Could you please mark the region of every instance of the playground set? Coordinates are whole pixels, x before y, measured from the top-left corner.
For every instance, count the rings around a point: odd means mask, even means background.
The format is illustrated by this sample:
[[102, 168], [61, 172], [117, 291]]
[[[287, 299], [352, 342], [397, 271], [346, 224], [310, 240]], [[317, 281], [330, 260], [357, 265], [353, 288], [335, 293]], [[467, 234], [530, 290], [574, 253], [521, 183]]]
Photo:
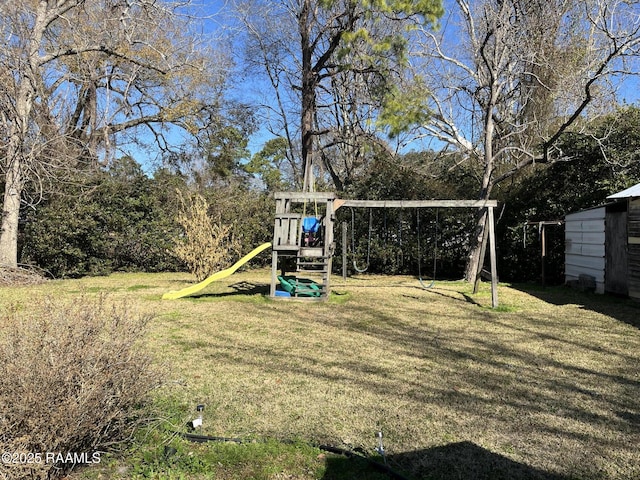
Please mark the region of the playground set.
[[[274, 232], [272, 246], [272, 259], [270, 297], [279, 297], [309, 299], [324, 299], [329, 296], [331, 287], [330, 279], [333, 256], [335, 252], [334, 233], [335, 215], [337, 210], [343, 207], [360, 208], [429, 208], [433, 209], [446, 208], [470, 208], [487, 210], [484, 247], [489, 246], [490, 252], [490, 272], [493, 307], [498, 305], [495, 237], [494, 224], [494, 208], [498, 205], [495, 200], [478, 201], [474, 200], [368, 200], [340, 199], [332, 192], [275, 192], [276, 208]], [[314, 205], [314, 216], [307, 216], [306, 212], [310, 205]], [[302, 212], [296, 212], [294, 206], [303, 204]], [[483, 247], [480, 261], [482, 264], [486, 252]]]
[[[322, 300], [328, 298], [331, 288], [330, 278], [335, 247], [334, 236], [334, 225], [336, 221], [336, 211], [341, 207], [361, 208], [432, 208], [462, 208], [485, 209], [487, 213], [478, 271], [482, 270], [487, 244], [490, 249], [490, 269], [492, 304], [494, 308], [498, 306], [494, 209], [498, 203], [494, 200], [374, 200], [340, 199], [333, 192], [314, 192], [313, 166], [311, 161], [305, 167], [303, 192], [275, 192], [275, 222], [272, 242], [260, 245], [229, 268], [216, 273], [198, 284], [176, 291], [166, 293], [162, 298], [173, 299], [191, 295], [204, 288], [212, 282], [229, 276], [252, 258], [271, 246], [272, 253], [270, 297]], [[346, 242], [343, 235], [343, 255]], [[420, 274], [421, 287], [430, 288], [423, 284]], [[355, 271], [362, 272], [358, 267], [354, 264]], [[306, 213], [313, 208], [313, 214]]]

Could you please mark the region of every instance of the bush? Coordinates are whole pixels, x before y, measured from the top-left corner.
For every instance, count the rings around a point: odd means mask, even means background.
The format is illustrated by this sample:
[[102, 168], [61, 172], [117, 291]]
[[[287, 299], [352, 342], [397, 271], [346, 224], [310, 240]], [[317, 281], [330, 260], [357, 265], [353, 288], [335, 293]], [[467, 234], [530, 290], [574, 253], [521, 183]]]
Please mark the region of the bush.
[[209, 215], [209, 205], [205, 198], [196, 193], [185, 199], [183, 195], [179, 192], [181, 208], [176, 221], [185, 229], [182, 238], [178, 239], [174, 248], [175, 255], [187, 265], [199, 283], [213, 273], [229, 265], [240, 252], [240, 242], [233, 236], [231, 225], [225, 225], [220, 222], [215, 223]]
[[[353, 209], [342, 208], [337, 213], [337, 223], [347, 222], [349, 231], [347, 250], [352, 251], [352, 237], [356, 252], [351, 256], [361, 268], [369, 263], [368, 273], [378, 273], [418, 275], [419, 269], [424, 279], [432, 278], [435, 261], [437, 279], [458, 279], [463, 278], [475, 211], [471, 209], [421, 208]], [[455, 178], [448, 171], [448, 166], [441, 166], [426, 152], [408, 154], [394, 162], [382, 156], [373, 161], [366, 175], [353, 184], [347, 195], [354, 198], [376, 200], [462, 199], [472, 197], [468, 180]], [[341, 255], [336, 255], [334, 266], [341, 268]], [[340, 243], [340, 235], [336, 229], [336, 240]], [[343, 245], [339, 245], [338, 252], [342, 251]]]
[[47, 193], [45, 201], [26, 214], [20, 236], [21, 262], [40, 266], [56, 277], [75, 277], [106, 274], [116, 271], [176, 271], [185, 267], [171, 253], [173, 239], [180, 231], [174, 220], [177, 203], [175, 195], [176, 188], [183, 188], [183, 178], [163, 170], [156, 171], [152, 179], [146, 176], [139, 165], [132, 158], [124, 157], [112, 164], [108, 170], [82, 174], [69, 178], [67, 182], [58, 184], [55, 191]]
[[0, 478], [49, 478], [64, 474], [75, 465], [68, 459], [46, 457], [47, 452], [61, 456], [86, 454], [85, 460], [98, 460], [100, 452], [131, 437], [134, 429], [142, 421], [141, 410], [145, 397], [158, 384], [159, 376], [156, 370], [151, 368], [150, 358], [141, 351], [139, 343], [144, 333], [148, 317], [133, 318], [125, 308], [108, 304], [103, 297], [94, 302], [81, 297], [69, 305], [48, 300], [40, 302], [27, 313], [14, 307], [0, 315], [0, 363], [3, 373], [0, 377], [0, 451], [14, 453], [16, 462], [4, 457], [0, 465]]

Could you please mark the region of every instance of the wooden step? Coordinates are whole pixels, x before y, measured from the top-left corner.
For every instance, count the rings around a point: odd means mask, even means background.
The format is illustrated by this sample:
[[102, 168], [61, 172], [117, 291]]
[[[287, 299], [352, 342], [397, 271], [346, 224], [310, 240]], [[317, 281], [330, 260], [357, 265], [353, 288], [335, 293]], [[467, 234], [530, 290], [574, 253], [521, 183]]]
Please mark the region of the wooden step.
[[316, 257], [324, 258], [324, 248], [322, 247], [300, 247], [298, 257], [313, 257], [318, 258]]
[[297, 262], [297, 266], [300, 268], [308, 268], [312, 270], [313, 270], [313, 267], [322, 268], [320, 269], [328, 267], [327, 263], [322, 262], [318, 263], [306, 262]]

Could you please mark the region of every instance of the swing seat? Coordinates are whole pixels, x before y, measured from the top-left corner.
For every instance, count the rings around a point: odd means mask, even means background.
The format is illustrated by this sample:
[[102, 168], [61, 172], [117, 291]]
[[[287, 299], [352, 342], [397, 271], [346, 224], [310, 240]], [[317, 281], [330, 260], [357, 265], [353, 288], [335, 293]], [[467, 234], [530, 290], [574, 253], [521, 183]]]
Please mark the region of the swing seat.
[[315, 247], [320, 243], [320, 239], [318, 235], [321, 225], [321, 219], [314, 217], [304, 217], [302, 221], [303, 241], [303, 245], [306, 247]]

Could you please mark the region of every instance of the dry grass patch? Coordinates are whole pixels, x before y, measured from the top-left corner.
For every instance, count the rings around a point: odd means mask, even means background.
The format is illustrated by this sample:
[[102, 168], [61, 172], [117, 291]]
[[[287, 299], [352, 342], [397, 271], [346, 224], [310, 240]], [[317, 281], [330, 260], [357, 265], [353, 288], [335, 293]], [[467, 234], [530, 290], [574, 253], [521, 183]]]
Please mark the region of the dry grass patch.
[[[154, 314], [148, 348], [172, 366], [172, 382], [160, 394], [186, 405], [206, 404], [204, 433], [222, 436], [296, 438], [374, 451], [376, 430], [383, 430], [390, 463], [420, 478], [542, 478], [627, 479], [640, 478], [640, 375], [640, 331], [633, 324], [640, 311], [632, 302], [578, 294], [562, 289], [528, 292], [500, 286], [501, 311], [491, 311], [488, 287], [475, 297], [464, 283], [440, 283], [426, 292], [412, 278], [366, 276], [344, 282], [337, 277], [333, 291], [345, 294], [323, 303], [272, 301], [260, 295], [267, 290], [268, 271], [240, 273], [213, 285], [202, 297], [169, 301], [159, 300], [162, 292], [180, 287], [187, 275], [120, 276], [116, 287], [111, 277], [92, 280], [94, 288], [114, 288], [117, 295], [139, 299], [138, 308]], [[61, 290], [79, 288], [75, 282], [60, 285]], [[150, 285], [144, 289], [127, 290], [133, 285]]]
[[42, 274], [44, 273], [34, 269], [18, 267], [19, 268], [0, 266], [0, 287], [9, 286], [30, 285], [34, 285], [43, 283], [47, 280]]

